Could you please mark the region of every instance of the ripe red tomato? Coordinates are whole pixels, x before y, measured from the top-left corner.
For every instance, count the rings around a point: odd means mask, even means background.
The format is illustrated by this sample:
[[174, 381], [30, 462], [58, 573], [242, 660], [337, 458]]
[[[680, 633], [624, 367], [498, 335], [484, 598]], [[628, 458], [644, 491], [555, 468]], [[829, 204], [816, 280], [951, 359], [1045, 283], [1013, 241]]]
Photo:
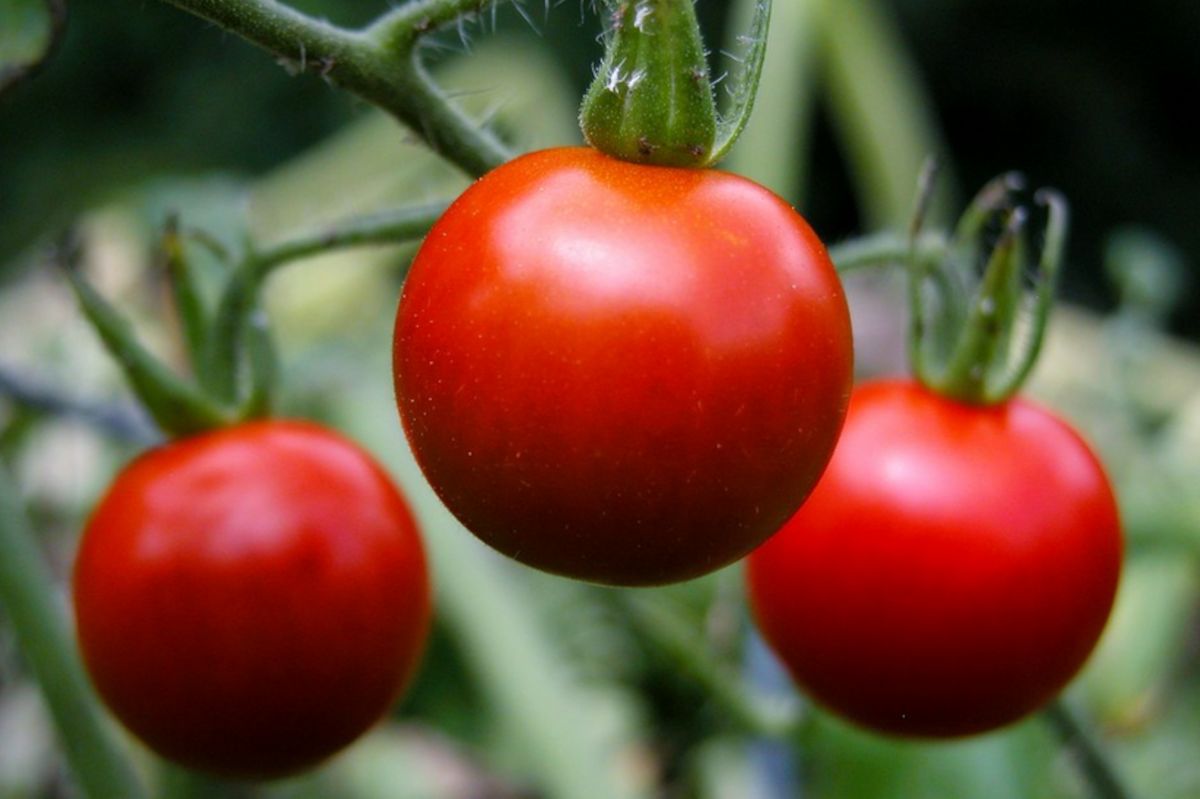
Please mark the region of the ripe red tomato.
[[414, 671], [425, 639], [431, 607], [423, 547], [406, 503], [380, 468], [359, 448], [328, 431], [308, 423], [273, 421], [246, 424], [181, 440], [147, 452], [122, 471], [92, 515], [83, 536], [74, 575], [74, 597], [79, 643], [95, 686], [116, 717], [158, 754], [192, 768], [235, 777], [273, 777], [309, 768], [351, 742], [385, 714]]
[[749, 557], [748, 582], [753, 609], [765, 638], [813, 700], [861, 725], [896, 735], [953, 736], [982, 732], [1012, 722], [1052, 699], [1084, 663], [1106, 623], [1118, 581], [1122, 548], [1116, 504], [1104, 471], [1082, 440], [1064, 422], [1032, 403], [1017, 398], [995, 407], [972, 407], [938, 396], [910, 381], [865, 384], [853, 394], [844, 430], [828, 469], [810, 498], [782, 531]]
[[606, 584], [654, 584], [694, 577], [739, 559], [780, 527], [807, 495], [828, 460], [844, 415], [853, 367], [849, 319], [840, 283], [820, 240], [786, 203], [757, 184], [724, 172], [634, 165], [585, 148], [562, 148], [524, 155], [480, 179], [456, 201], [427, 236], [404, 287], [395, 328], [394, 367], [400, 415], [419, 464], [442, 500], [465, 526], [497, 550], [536, 568]]

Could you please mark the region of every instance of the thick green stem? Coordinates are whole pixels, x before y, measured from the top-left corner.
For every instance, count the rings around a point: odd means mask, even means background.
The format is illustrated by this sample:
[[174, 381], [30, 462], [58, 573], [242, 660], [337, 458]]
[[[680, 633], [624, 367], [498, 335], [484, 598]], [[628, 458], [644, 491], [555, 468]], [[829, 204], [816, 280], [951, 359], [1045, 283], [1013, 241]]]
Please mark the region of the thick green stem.
[[98, 707], [88, 686], [68, 628], [53, 591], [53, 581], [33, 542], [32, 533], [7, 474], [0, 468], [0, 603], [14, 628], [23, 656], [39, 682], [61, 737], [72, 769], [88, 799], [138, 799], [146, 795], [103, 724]]
[[666, 166], [693, 167], [709, 165], [717, 132], [717, 115], [705, 54], [692, 0], [608, 0], [604, 7], [610, 16], [612, 27], [607, 35], [604, 58], [582, 103], [580, 118], [582, 131], [589, 144], [607, 154], [628, 161]]
[[410, 0], [381, 16], [367, 28], [366, 33], [388, 48], [398, 50], [410, 48], [420, 34], [451, 22], [461, 17], [480, 13], [495, 6], [499, 0]]
[[465, 11], [462, 0], [427, 0], [414, 7], [405, 6], [382, 18], [380, 27], [372, 26], [361, 32], [347, 30], [310, 17], [274, 0], [165, 0], [176, 6], [210, 21], [291, 63], [302, 71], [311, 70], [334, 81], [364, 99], [388, 111], [428, 143], [430, 147], [471, 174], [479, 176], [509, 159], [510, 153], [496, 137], [475, 123], [447, 99], [424, 71], [414, 55], [417, 36]]
[[1127, 791], [1118, 776], [1115, 768], [1106, 754], [1082, 723], [1060, 699], [1049, 705], [1043, 713], [1044, 718], [1076, 760], [1079, 768], [1095, 799], [1132, 799], [1132, 794]]

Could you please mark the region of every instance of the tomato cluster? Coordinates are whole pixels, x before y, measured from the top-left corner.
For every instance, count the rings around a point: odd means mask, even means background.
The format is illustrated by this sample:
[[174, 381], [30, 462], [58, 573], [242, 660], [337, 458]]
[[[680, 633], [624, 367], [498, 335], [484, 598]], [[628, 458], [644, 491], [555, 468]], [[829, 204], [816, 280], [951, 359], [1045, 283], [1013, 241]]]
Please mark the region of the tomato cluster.
[[418, 462], [442, 500], [470, 531], [505, 554], [538, 568], [596, 582], [631, 585], [663, 583], [697, 576], [741, 558], [779, 528], [807, 496], [828, 460], [843, 418], [850, 387], [852, 359], [849, 317], [840, 283], [820, 241], [793, 208], [757, 184], [727, 173], [631, 164], [586, 148], [561, 148], [525, 155], [486, 175], [459, 198], [429, 233], [406, 281], [395, 326], [395, 383], [401, 417]]
[[[867, 384], [850, 396], [852, 353], [848, 310], [838, 277], [819, 239], [786, 203], [753, 182], [721, 172], [630, 164], [582, 147], [530, 153], [495, 170], [468, 189], [434, 226], [416, 257], [398, 307], [393, 349], [396, 398], [405, 431], [426, 478], [459, 521], [488, 544], [529, 566], [598, 583], [644, 586], [697, 577], [749, 554], [749, 595], [764, 636], [815, 700], [862, 725], [888, 733], [946, 737], [983, 731], [1011, 722], [1049, 700], [1076, 672], [1097, 640], [1113, 601], [1122, 552], [1115, 501], [1100, 466], [1079, 437], [1053, 415], [1021, 399], [986, 407], [958, 403], [906, 380]], [[95, 686], [118, 718], [157, 753], [191, 767], [234, 777], [274, 777], [311, 767], [349, 743], [384, 715], [414, 671], [429, 623], [429, 586], [420, 539], [404, 499], [362, 450], [311, 423], [242, 423], [152, 449], [122, 471], [87, 523], [74, 583], [79, 642]]]
[[423, 646], [430, 613], [429, 587], [421, 541], [407, 505], [381, 469], [359, 448], [323, 429], [306, 423], [277, 421], [245, 424], [177, 441], [145, 453], [121, 472], [94, 512], [83, 535], [73, 580], [79, 644], [96, 688], [117, 717], [153, 751], [185, 765], [230, 777], [273, 777], [306, 769], [342, 748], [383, 717], [413, 673]]
[[817, 701], [865, 727], [902, 735], [950, 736], [981, 732], [1012, 722], [1050, 700], [1079, 669], [1096, 642], [1110, 612], [1119, 575], [1122, 548], [1116, 504], [1102, 468], [1080, 438], [1060, 420], [1031, 402], [1015, 399], [993, 407], [970, 406], [944, 398], [910, 381], [881, 381], [857, 388], [832, 462], [808, 501], [780, 532], [749, 558], [749, 593], [762, 632], [801, 686]]

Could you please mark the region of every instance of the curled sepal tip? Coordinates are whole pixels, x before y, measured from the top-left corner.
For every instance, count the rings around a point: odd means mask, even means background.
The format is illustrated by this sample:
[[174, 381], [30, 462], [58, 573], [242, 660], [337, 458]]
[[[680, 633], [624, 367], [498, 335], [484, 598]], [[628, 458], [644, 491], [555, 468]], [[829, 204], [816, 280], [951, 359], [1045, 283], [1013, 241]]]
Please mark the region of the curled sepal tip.
[[755, 5], [750, 32], [738, 38], [746, 47], [741, 57], [735, 59], [740, 66], [729, 89], [731, 100], [728, 107], [718, 117], [715, 145], [707, 164], [716, 164], [727, 154], [748, 123], [761, 75], [766, 53], [767, 38], [772, 6], [771, 0], [758, 0]]
[[[920, 381], [935, 391], [971, 404], [997, 404], [1018, 392], [1033, 368], [1042, 345], [1066, 243], [1068, 211], [1065, 199], [1056, 191], [1041, 188], [1034, 194], [1032, 207], [1019, 204], [1017, 195], [1024, 189], [1024, 179], [1015, 172], [995, 178], [980, 191], [960, 219], [950, 243], [938, 262], [910, 264], [910, 353], [913, 370]], [[1031, 228], [1040, 222], [1040, 249], [1031, 253]], [[985, 264], [982, 275], [974, 274], [977, 264]]]

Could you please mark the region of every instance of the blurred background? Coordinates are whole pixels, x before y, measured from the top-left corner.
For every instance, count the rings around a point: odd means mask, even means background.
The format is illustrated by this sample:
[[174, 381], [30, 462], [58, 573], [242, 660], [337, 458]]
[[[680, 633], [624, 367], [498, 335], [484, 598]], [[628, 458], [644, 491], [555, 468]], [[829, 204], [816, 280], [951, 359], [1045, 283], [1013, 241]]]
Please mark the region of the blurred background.
[[[1130, 546], [1119, 605], [1102, 647], [1068, 696], [1094, 720], [1139, 795], [1167, 799], [1200, 797], [1200, 354], [1199, 125], [1181, 110], [1200, 94], [1200, 3], [1145, 0], [1135, 8], [1059, 0], [777, 0], [764, 82], [752, 124], [724, 167], [752, 176], [796, 203], [827, 242], [906, 224], [921, 162], [936, 153], [945, 167], [934, 221], [948, 222], [984, 181], [1011, 168], [1066, 194], [1074, 213], [1060, 308], [1031, 391], [1078, 424], [1097, 446], [1117, 485]], [[204, 796], [612, 799], [616, 797], [760, 797], [1030, 799], [1087, 795], [1069, 759], [1037, 718], [998, 734], [947, 745], [900, 743], [858, 733], [796, 697], [748, 629], [737, 567], [684, 585], [635, 594], [656, 601], [651, 611], [619, 593], [533, 573], [493, 556], [457, 525], [432, 497], [405, 451], [392, 400], [388, 344], [395, 300], [412, 247], [386, 247], [326, 255], [289, 267], [270, 284], [268, 302], [284, 358], [283, 412], [330, 422], [378, 453], [394, 470], [421, 517], [437, 581], [439, 617], [421, 676], [391, 722], [312, 777], [258, 789], [199, 782], [163, 794]], [[163, 2], [72, 0], [65, 40], [37, 75], [0, 95], [0, 460], [14, 473], [49, 561], [64, 585], [82, 520], [117, 468], [155, 436], [46, 260], [46, 248], [67, 225], [79, 226], [85, 271], [134, 321], [153, 350], [178, 363], [181, 353], [156, 249], [168, 213], [230, 247], [281, 239], [357, 213], [454, 196], [468, 181], [369, 106]], [[575, 107], [600, 54], [598, 21], [587, 0], [511, 7], [439, 35], [425, 51], [440, 80], [521, 150], [576, 141]], [[0, 798], [75, 796], [47, 719], [0, 608]], [[897, 280], [885, 275], [850, 280], [859, 368], [863, 376], [903, 368]], [[801, 707], [805, 720], [793, 741], [763, 742], [716, 702], [679, 630], [766, 702]], [[749, 3], [702, 0], [697, 4], [719, 77], [747, 22]], [[365, 23], [385, 9], [384, 0], [305, 0], [294, 5], [346, 25]], [[0, 0], [0, 57], [15, 13], [24, 0]], [[145, 772], [169, 787], [173, 775], [139, 752]], [[221, 272], [211, 253], [197, 247], [192, 257], [212, 276]]]

